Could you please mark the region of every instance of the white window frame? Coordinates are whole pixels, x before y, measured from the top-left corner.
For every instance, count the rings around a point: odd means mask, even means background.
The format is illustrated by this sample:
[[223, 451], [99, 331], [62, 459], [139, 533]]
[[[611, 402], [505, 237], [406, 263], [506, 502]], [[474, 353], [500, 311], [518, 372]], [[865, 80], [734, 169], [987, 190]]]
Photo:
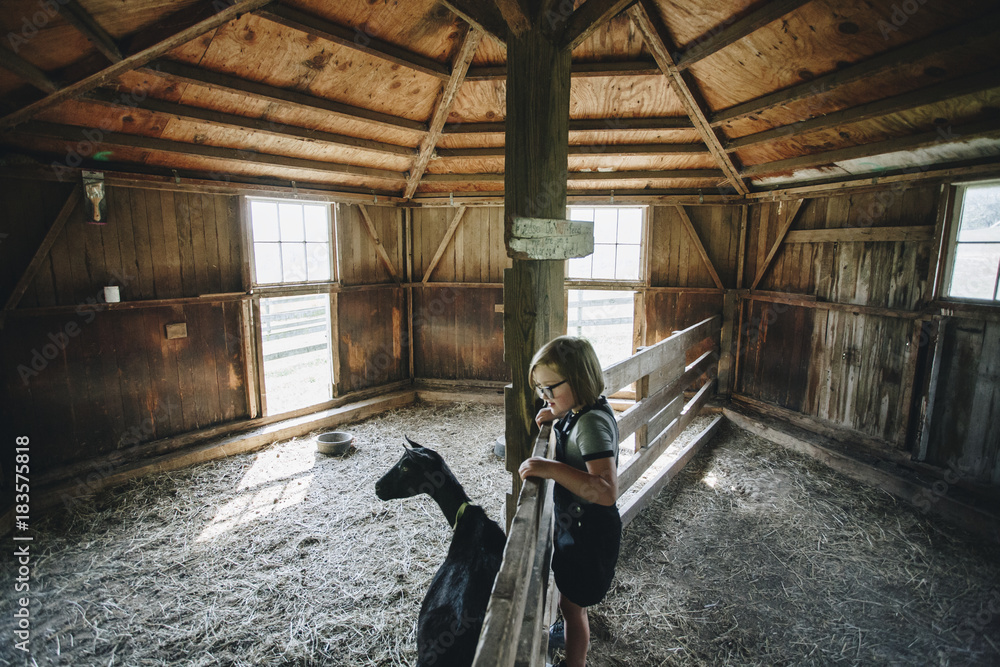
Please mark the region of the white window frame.
[[583, 203], [581, 204], [567, 204], [567, 219], [573, 219], [569, 210], [582, 208], [597, 209], [639, 209], [641, 213], [641, 223], [639, 249], [639, 264], [638, 277], [634, 279], [600, 278], [578, 278], [569, 276], [569, 259], [566, 264], [565, 279], [569, 288], [575, 289], [586, 286], [599, 286], [607, 289], [630, 290], [636, 291], [647, 285], [648, 281], [647, 260], [647, 252], [650, 224], [649, 220], [650, 208], [645, 205], [598, 205]]
[[[248, 237], [246, 245], [248, 249], [250, 285], [255, 289], [265, 291], [275, 289], [286, 290], [291, 287], [298, 286], [316, 286], [331, 285], [337, 283], [339, 276], [336, 248], [336, 206], [330, 201], [275, 197], [246, 196], [244, 210], [247, 218], [246, 227]], [[320, 205], [326, 209], [328, 218], [328, 237], [327, 242], [328, 260], [330, 268], [330, 278], [325, 280], [309, 280], [297, 282], [274, 282], [262, 283], [258, 281], [256, 266], [256, 248], [257, 242], [254, 236], [254, 231], [252, 215], [252, 202], [272, 202], [278, 204]], [[278, 240], [279, 246], [282, 242]]]
[[971, 187], [992, 186], [1000, 187], [1000, 180], [985, 180], [953, 184], [953, 199], [950, 211], [950, 220], [940, 294], [940, 298], [944, 300], [965, 303], [990, 306], [1000, 306], [1000, 266], [997, 267], [997, 273], [994, 286], [994, 297], [990, 299], [959, 296], [951, 296], [952, 282], [959, 243], [958, 237], [961, 226], [966, 191]]

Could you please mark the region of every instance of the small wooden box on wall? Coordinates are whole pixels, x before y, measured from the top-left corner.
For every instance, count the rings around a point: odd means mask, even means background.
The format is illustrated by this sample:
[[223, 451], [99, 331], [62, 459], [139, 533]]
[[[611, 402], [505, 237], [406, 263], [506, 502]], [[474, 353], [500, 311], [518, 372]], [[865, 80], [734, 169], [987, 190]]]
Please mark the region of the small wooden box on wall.
[[187, 330], [187, 326], [185, 322], [180, 323], [174, 323], [165, 325], [165, 334], [167, 340], [185, 338], [188, 336]]

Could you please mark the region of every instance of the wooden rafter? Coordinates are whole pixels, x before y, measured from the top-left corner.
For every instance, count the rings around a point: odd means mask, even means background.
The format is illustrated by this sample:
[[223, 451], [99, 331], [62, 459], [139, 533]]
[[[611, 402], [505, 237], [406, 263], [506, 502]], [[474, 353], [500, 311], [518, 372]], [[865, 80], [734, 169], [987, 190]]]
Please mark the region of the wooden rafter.
[[442, 0], [442, 4], [467, 23], [489, 35], [502, 44], [506, 44], [508, 26], [506, 21], [494, 2], [490, 1], [480, 2], [473, 0]]
[[817, 117], [730, 140], [726, 144], [726, 150], [731, 152], [740, 148], [781, 138], [858, 122], [945, 101], [967, 95], [987, 91], [1000, 86], [1000, 72], [978, 72], [960, 79], [926, 87], [907, 93], [830, 113]]
[[[643, 130], [663, 131], [668, 130], [689, 130], [694, 128], [691, 119], [686, 116], [643, 118], [574, 119], [569, 121], [569, 132], [626, 130], [630, 131]], [[442, 132], [448, 134], [505, 133], [505, 121], [490, 123], [456, 123], [445, 125]]]
[[385, 60], [445, 80], [449, 79], [449, 72], [446, 66], [430, 58], [359, 32], [355, 29], [345, 27], [278, 2], [275, 2], [254, 13], [258, 16], [293, 29]]
[[[654, 61], [639, 60], [637, 61], [590, 62], [573, 63], [571, 73], [573, 78], [596, 77], [607, 77], [612, 78], [626, 76], [640, 76], [659, 75], [661, 71]], [[466, 81], [501, 81], [506, 79], [506, 65], [492, 65], [470, 67], [466, 77]]]
[[764, 3], [755, 11], [717, 32], [710, 32], [707, 37], [695, 39], [692, 46], [680, 53], [676, 60], [677, 68], [683, 71], [695, 63], [719, 51], [758, 30], [768, 24], [804, 5], [812, 0], [778, 0]]
[[82, 34], [109, 60], [113, 63], [120, 62], [124, 58], [116, 42], [86, 10], [75, 0], [58, 0], [56, 6], [61, 16]]
[[788, 204], [788, 210], [785, 212], [786, 218], [785, 222], [780, 229], [777, 237], [767, 256], [762, 264], [759, 268], [754, 281], [751, 286], [751, 290], [756, 289], [769, 268], [774, 258], [777, 254], [782, 245], [789, 230], [796, 219], [800, 211], [805, 200], [800, 199], [796, 200], [779, 202], [779, 215]]
[[4, 313], [14, 310], [27, 290], [72, 213], [83, 202], [82, 191], [82, 186], [78, 184], [73, 189], [49, 229], [32, 259], [12, 291], [4, 307]]
[[124, 102], [121, 94], [107, 89], [99, 89], [85, 95], [83, 99], [115, 107], [144, 109], [156, 113], [168, 115], [179, 119], [200, 121], [219, 126], [230, 127], [288, 138], [305, 140], [349, 148], [410, 157], [416, 154], [415, 149], [379, 141], [364, 139], [317, 130], [278, 123], [274, 121], [237, 115], [148, 97], [140, 100], [127, 96]]
[[428, 129], [425, 123], [341, 103], [296, 91], [276, 87], [218, 72], [211, 71], [178, 62], [166, 60], [159, 60], [144, 70], [166, 77], [171, 80], [197, 84], [241, 94], [246, 97], [262, 99], [337, 115], [349, 119], [373, 123], [395, 128], [423, 132]]
[[670, 79], [672, 87], [682, 102], [691, 120], [731, 186], [740, 194], [747, 194], [748, 190], [730, 157], [725, 151], [709, 122], [699, 100], [675, 65], [665, 28], [656, 13], [656, 8], [651, 4], [651, 0], [639, 0], [629, 10], [630, 16], [664, 74]]
[[50, 93], [60, 90], [60, 85], [54, 81], [43, 71], [25, 59], [3, 47], [0, 47], [0, 67], [7, 70], [43, 92]]
[[888, 70], [925, 59], [927, 55], [945, 51], [1000, 30], [1000, 12], [994, 12], [974, 21], [916, 41], [894, 50], [886, 52], [856, 64], [720, 111], [712, 116], [711, 121], [713, 126], [761, 112], [765, 110], [806, 98], [829, 92], [844, 85], [867, 78]]
[[427, 268], [421, 281], [422, 285], [428, 283], [430, 277], [439, 262], [462, 220], [467, 208], [465, 205], [459, 207], [453, 217], [445, 234]]
[[402, 173], [381, 169], [328, 162], [303, 158], [261, 153], [251, 150], [210, 146], [121, 133], [97, 131], [86, 128], [30, 121], [18, 129], [26, 134], [51, 137], [69, 142], [94, 141], [82, 132], [99, 132], [100, 138], [96, 143], [100, 146], [122, 146], [147, 150], [175, 153], [264, 165], [297, 169], [302, 169], [375, 178], [397, 182], [405, 180]]
[[394, 267], [393, 263], [380, 239], [376, 229], [365, 206], [361, 204], [357, 205], [368, 233], [375, 245], [378, 256], [385, 266], [394, 282], [400, 283], [399, 275]]
[[267, 4], [270, 0], [243, 0], [218, 10], [218, 2], [204, 2], [165, 18], [162, 25], [183, 26], [180, 30], [175, 27], [166, 37], [156, 28], [143, 31], [134, 38], [137, 43], [154, 40], [152, 45], [140, 49], [120, 61], [81, 80], [68, 85], [0, 119], [0, 129], [8, 128], [31, 118], [37, 114], [66, 100], [75, 98], [116, 78], [124, 73], [141, 67], [181, 45], [226, 23]]
[[[691, 144], [672, 144], [661, 143], [657, 144], [607, 144], [585, 145], [569, 145], [569, 157], [606, 156], [610, 157], [640, 155], [706, 154], [708, 151], [704, 144], [697, 143]], [[468, 148], [449, 149], [437, 148], [435, 152], [438, 158], [468, 158], [503, 157], [506, 149], [502, 146], [496, 147]]]
[[495, 1], [496, 6], [512, 34], [520, 36], [531, 27], [531, 21], [521, 0], [486, 0], [485, 5]]
[[444, 86], [436, 105], [430, 122], [428, 131], [422, 142], [420, 151], [410, 170], [404, 197], [411, 198], [416, 190], [432, 156], [437, 143], [442, 134], [442, 130], [464, 80], [465, 75], [484, 34], [481, 30], [473, 27], [468, 30], [460, 46], [453, 65], [451, 77]]
[[704, 262], [714, 282], [719, 289], [725, 289], [720, 277], [715, 268], [684, 206], [678, 204], [675, 207], [688, 233], [695, 245], [696, 249]]
[[567, 18], [561, 38], [561, 44], [572, 51], [584, 41], [595, 31], [634, 2], [636, 0], [587, 0]]
[[797, 169], [831, 164], [836, 162], [928, 147], [1000, 134], [1000, 119], [989, 120], [956, 126], [947, 126], [934, 131], [923, 132], [880, 142], [864, 144], [851, 147], [749, 166], [743, 169], [741, 174], [746, 177], [753, 177], [766, 174], [791, 171]]
[[[598, 172], [585, 172], [575, 171], [567, 173], [567, 181], [594, 180], [613, 180], [617, 181], [638, 180], [643, 181], [669, 179], [717, 179], [723, 177], [723, 171], [714, 169], [679, 169], [677, 170], [645, 170]], [[423, 182], [504, 182], [504, 173], [443, 173], [441, 174], [425, 174]]]

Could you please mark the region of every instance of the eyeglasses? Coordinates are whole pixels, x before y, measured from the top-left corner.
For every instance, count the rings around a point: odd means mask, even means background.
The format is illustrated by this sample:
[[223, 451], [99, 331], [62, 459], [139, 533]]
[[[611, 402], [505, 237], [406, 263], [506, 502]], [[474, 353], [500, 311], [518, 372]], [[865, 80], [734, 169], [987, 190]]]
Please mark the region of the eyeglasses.
[[554, 390], [558, 387], [567, 382], [568, 380], [559, 381], [561, 382], [546, 386], [536, 385], [535, 389], [539, 396], [545, 399], [552, 400], [554, 399]]

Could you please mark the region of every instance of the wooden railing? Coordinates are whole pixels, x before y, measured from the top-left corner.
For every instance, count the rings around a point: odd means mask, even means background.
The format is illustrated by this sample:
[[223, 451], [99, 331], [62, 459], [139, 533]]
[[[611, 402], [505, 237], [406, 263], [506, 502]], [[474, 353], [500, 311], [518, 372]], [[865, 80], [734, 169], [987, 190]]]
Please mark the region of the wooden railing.
[[[603, 370], [607, 396], [635, 382], [637, 402], [618, 418], [620, 443], [636, 433], [636, 453], [618, 471], [619, 499], [635, 484], [697, 415], [714, 391], [717, 369], [721, 316], [713, 316]], [[523, 484], [508, 536], [502, 564], [494, 586], [473, 667], [544, 667], [546, 660], [549, 621], [554, 617], [555, 594], [549, 574], [553, 522], [552, 481], [530, 478]], [[713, 434], [721, 420], [721, 415], [705, 428], [619, 509], [625, 525], [672, 478]], [[537, 437], [532, 455], [553, 458], [555, 441], [547, 424]], [[687, 365], [688, 351], [707, 339], [712, 339], [713, 346]], [[709, 379], [685, 402], [685, 390], [704, 375]]]

